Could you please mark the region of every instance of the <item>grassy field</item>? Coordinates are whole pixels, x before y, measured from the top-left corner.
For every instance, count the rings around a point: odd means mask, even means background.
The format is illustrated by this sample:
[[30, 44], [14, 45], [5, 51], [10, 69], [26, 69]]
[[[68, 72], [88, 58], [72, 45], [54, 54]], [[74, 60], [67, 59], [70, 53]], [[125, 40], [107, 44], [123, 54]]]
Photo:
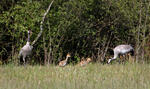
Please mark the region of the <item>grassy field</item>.
[[90, 64], [84, 67], [75, 66], [71, 66], [69, 65], [65, 67], [51, 66], [25, 66], [27, 67], [21, 66], [15, 66], [11, 65], [5, 66], [0, 66], [0, 89], [150, 89], [150, 65], [146, 64], [128, 64], [124, 65], [120, 64], [110, 64], [112, 65], [104, 64], [106, 65], [98, 64]]

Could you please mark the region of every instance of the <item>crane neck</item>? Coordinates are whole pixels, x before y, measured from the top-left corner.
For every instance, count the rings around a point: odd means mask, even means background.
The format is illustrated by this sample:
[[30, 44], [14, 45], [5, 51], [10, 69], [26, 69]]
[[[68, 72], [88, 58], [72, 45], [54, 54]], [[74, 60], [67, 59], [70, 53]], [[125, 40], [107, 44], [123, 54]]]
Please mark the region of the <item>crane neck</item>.
[[30, 45], [30, 42], [27, 41], [26, 45]]
[[68, 61], [68, 57], [69, 59], [68, 55], [65, 60]]
[[27, 42], [30, 42], [30, 33], [28, 31], [28, 37]]
[[30, 32], [28, 32], [28, 37], [26, 45], [30, 45]]

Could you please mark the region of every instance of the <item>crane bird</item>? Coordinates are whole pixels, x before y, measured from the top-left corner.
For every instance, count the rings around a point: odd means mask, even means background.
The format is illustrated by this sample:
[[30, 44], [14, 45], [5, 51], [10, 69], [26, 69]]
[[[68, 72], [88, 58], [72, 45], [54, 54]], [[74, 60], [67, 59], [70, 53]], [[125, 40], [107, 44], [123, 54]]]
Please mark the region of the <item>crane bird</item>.
[[[82, 60], [79, 64], [80, 66], [84, 66], [88, 64], [88, 63], [92, 61], [92, 59], [90, 58], [85, 58], [88, 60]], [[83, 59], [83, 58], [82, 57], [82, 59]]]
[[120, 45], [116, 46], [113, 50], [114, 54], [114, 57], [108, 60], [108, 64], [109, 63], [113, 60], [115, 60], [118, 56], [119, 55], [123, 55], [128, 53], [131, 52], [133, 56], [134, 51], [133, 47], [129, 45]]
[[30, 37], [32, 33], [31, 30], [28, 30], [28, 38], [26, 43], [27, 44], [23, 46], [20, 51], [19, 54], [18, 58], [20, 58], [22, 55], [23, 59], [24, 65], [25, 63], [25, 58], [30, 55], [31, 55], [31, 53], [33, 48], [34, 47], [30, 45]]
[[66, 56], [66, 59], [62, 61], [59, 62], [59, 66], [62, 67], [64, 67], [67, 63], [69, 57], [71, 57], [70, 53], [69, 52]]
[[41, 30], [36, 38], [32, 43], [30, 46], [30, 34], [32, 33], [29, 29], [28, 32], [28, 39], [26, 45], [23, 46], [20, 51], [19, 54], [18, 58], [20, 58], [22, 55], [23, 59], [23, 60], [25, 64], [25, 58], [30, 55], [31, 55], [31, 54], [33, 47], [33, 46], [37, 41], [42, 34], [43, 30], [43, 24], [45, 20], [45, 18], [49, 11], [54, 1], [55, 0], [52, 0], [47, 9], [42, 18], [42, 20], [40, 24], [40, 30]]

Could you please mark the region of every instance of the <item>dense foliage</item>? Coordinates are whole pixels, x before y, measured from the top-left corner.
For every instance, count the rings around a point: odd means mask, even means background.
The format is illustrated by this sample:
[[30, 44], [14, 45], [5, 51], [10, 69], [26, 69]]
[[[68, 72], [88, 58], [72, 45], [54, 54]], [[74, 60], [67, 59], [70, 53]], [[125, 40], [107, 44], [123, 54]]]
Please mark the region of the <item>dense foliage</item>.
[[[30, 63], [56, 63], [62, 59], [69, 51], [72, 55], [72, 61], [79, 61], [82, 56], [88, 57], [92, 57], [96, 61], [104, 61], [110, 55], [110, 51], [116, 46], [120, 44], [131, 44], [135, 49], [135, 56], [136, 60], [141, 61], [148, 61], [150, 57], [150, 22], [150, 2], [147, 0], [102, 0], [55, 0], [50, 11], [46, 17], [44, 24], [44, 31], [42, 35], [35, 45], [32, 54], [31, 58]], [[51, 0], [2, 0], [0, 3], [0, 59], [2, 63], [13, 62], [18, 63], [17, 56], [21, 47], [26, 44], [27, 34], [27, 30], [31, 29], [33, 33], [31, 37], [31, 42], [35, 39], [37, 35], [40, 31], [40, 24], [42, 17], [46, 10]]]

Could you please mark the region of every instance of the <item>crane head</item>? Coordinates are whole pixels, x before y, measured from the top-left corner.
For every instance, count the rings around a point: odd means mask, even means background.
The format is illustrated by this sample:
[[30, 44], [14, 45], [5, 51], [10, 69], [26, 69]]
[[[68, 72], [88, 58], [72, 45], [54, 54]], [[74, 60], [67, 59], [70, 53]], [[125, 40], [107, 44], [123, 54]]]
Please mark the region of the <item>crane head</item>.
[[110, 63], [112, 59], [109, 59], [108, 61], [108, 65]]
[[88, 63], [89, 62], [93, 60], [91, 58], [87, 58]]
[[29, 28], [28, 33], [28, 34], [32, 35], [32, 32]]
[[71, 57], [71, 54], [69, 53], [67, 53], [67, 57]]

